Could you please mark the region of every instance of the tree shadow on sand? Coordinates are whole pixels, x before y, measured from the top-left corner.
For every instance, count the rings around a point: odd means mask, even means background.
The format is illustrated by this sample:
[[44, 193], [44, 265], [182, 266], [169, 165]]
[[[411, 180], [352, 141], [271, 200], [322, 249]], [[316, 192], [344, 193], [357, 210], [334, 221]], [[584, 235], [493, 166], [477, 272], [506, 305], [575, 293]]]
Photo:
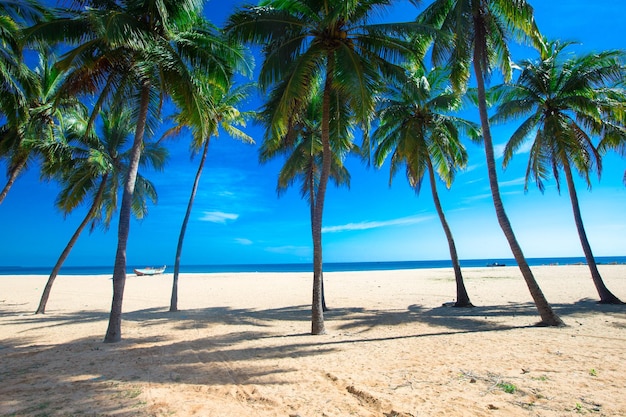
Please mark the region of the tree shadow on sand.
[[[159, 386], [163, 384], [185, 384], [217, 390], [228, 387], [244, 397], [248, 395], [242, 386], [293, 383], [291, 374], [298, 371], [297, 359], [314, 356], [323, 357], [340, 349], [343, 344], [365, 344], [383, 341], [429, 338], [453, 334], [503, 331], [532, 327], [538, 316], [533, 303], [512, 303], [463, 309], [442, 306], [434, 308], [412, 305], [405, 310], [371, 310], [360, 308], [333, 308], [327, 315], [331, 336], [311, 336], [305, 333], [310, 317], [310, 306], [304, 305], [262, 310], [216, 307], [186, 310], [174, 313], [158, 308], [133, 311], [124, 314], [124, 321], [137, 323], [141, 336], [126, 336], [119, 344], [102, 344], [101, 334], [58, 344], [42, 344], [26, 330], [19, 337], [5, 338], [0, 344], [0, 360], [4, 365], [0, 372], [0, 398], [12, 398], [11, 405], [0, 405], [0, 414], [34, 415], [33, 406], [46, 407], [46, 412], [54, 414], [57, 410], [77, 416], [92, 410], [109, 415], [125, 409], [138, 411], [143, 407], [136, 386]], [[3, 323], [30, 324], [29, 329], [47, 327], [60, 329], [66, 325], [106, 321], [108, 313], [81, 311], [73, 313], [38, 315], [3, 315]], [[570, 325], [580, 318], [601, 314], [623, 327], [626, 318], [623, 306], [603, 305], [588, 298], [569, 304], [557, 304], [552, 306]], [[410, 334], [393, 335], [393, 327], [415, 323], [428, 324], [428, 331], [420, 330]], [[276, 321], [293, 321], [295, 329], [302, 327], [303, 333], [286, 334], [271, 324]], [[189, 330], [182, 338], [175, 334], [157, 334], [157, 325], [168, 323], [172, 329]], [[368, 332], [380, 326], [392, 329], [383, 333]], [[286, 365], [276, 366], [278, 359], [294, 359]], [[71, 394], [71, 407], [66, 397]], [[45, 397], [45, 402], [32, 402]]]
[[[482, 331], [505, 330], [516, 328], [532, 327], [538, 323], [540, 318], [534, 303], [510, 303], [502, 305], [482, 306], [471, 308], [455, 308], [447, 304], [433, 308], [429, 308], [418, 305], [409, 305], [406, 311], [394, 311], [353, 309], [341, 312], [336, 316], [343, 316], [350, 315], [348, 322], [338, 327], [344, 330], [361, 328], [365, 331], [382, 325], [387, 326], [402, 325], [419, 322], [448, 329], [450, 331]], [[566, 321], [595, 314], [602, 314], [615, 319], [626, 319], [624, 306], [601, 304], [594, 300], [586, 298], [573, 303], [552, 304], [553, 310]], [[525, 324], [516, 325], [506, 324], [507, 320], [521, 317], [528, 319]]]

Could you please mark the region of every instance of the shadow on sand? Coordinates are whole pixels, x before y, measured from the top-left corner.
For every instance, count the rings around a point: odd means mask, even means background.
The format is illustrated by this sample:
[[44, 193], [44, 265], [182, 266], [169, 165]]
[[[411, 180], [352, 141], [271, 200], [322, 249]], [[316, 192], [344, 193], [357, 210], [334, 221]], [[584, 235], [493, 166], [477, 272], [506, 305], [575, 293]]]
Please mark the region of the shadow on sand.
[[[297, 367], [279, 367], [270, 364], [275, 360], [289, 358], [320, 357], [335, 352], [343, 344], [428, 338], [454, 334], [503, 331], [533, 327], [533, 321], [537, 316], [534, 304], [520, 303], [469, 308], [408, 306], [405, 311], [370, 310], [361, 308], [335, 308], [326, 313], [327, 325], [331, 329], [331, 336], [308, 336], [304, 331], [310, 318], [310, 306], [304, 305], [265, 310], [239, 309], [220, 307], [186, 310], [173, 313], [157, 308], [126, 312], [123, 320], [140, 324], [142, 336], [126, 337], [119, 344], [103, 344], [99, 336], [78, 339], [62, 344], [41, 344], [28, 334], [29, 330], [45, 328], [61, 332], [65, 326], [107, 321], [108, 313], [81, 311], [68, 314], [19, 314], [0, 311], [3, 322], [14, 325], [24, 325], [26, 331], [0, 341], [0, 362], [5, 364], [0, 372], [0, 398], [13, 398], [10, 411], [0, 405], [0, 414], [33, 414], [33, 398], [41, 398], [41, 392], [50, 404], [46, 408], [64, 407], [63, 387], [84, 392], [72, 406], [73, 413], [79, 415], [84, 410], [96, 409], [105, 414], [126, 408], [141, 407], [140, 401], [132, 393], [133, 384], [139, 382], [154, 384], [195, 384], [207, 387], [274, 384], [287, 383], [289, 373], [297, 371]], [[553, 305], [554, 310], [568, 323], [592, 314], [603, 314], [609, 317], [624, 319], [624, 306], [601, 305], [591, 299], [583, 299], [574, 303]], [[379, 326], [406, 326], [415, 323], [428, 324], [430, 332], [384, 336], [368, 332]], [[302, 328], [304, 332], [289, 334], [277, 333], [272, 323], [277, 321], [295, 322], [293, 328]], [[156, 334], [157, 326], [166, 323], [176, 330], [190, 330], [182, 341], [176, 334]], [[512, 317], [524, 317], [527, 324], [510, 325]], [[106, 366], [112, 363], [123, 366]]]

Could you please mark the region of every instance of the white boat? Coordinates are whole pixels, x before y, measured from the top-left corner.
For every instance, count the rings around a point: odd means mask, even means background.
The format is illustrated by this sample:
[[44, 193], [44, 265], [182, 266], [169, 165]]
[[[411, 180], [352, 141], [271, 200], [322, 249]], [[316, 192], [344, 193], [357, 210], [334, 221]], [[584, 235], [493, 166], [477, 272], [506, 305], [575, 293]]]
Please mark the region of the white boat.
[[162, 266], [164, 267], [158, 268], [148, 267], [140, 269], [134, 269], [135, 274], [138, 276], [148, 276], [161, 274], [165, 271], [166, 267], [167, 266]]

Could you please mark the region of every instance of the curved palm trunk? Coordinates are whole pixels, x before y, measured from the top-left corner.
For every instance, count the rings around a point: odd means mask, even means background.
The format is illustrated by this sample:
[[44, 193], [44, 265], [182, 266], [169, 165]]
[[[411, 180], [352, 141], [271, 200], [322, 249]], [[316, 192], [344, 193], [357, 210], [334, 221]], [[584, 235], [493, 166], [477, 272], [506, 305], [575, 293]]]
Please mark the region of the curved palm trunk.
[[436, 185], [436, 180], [431, 160], [428, 157], [427, 161], [432, 194], [434, 203], [447, 239], [453, 268], [455, 274], [456, 290], [456, 301], [454, 305], [456, 307], [473, 307], [465, 287], [457, 252], [453, 236], [446, 219], [438, 195]]
[[[483, 133], [484, 145], [487, 163], [489, 181], [496, 215], [500, 226], [508, 242], [514, 257], [524, 278], [542, 320], [541, 324], [547, 326], [564, 326], [563, 322], [551, 307], [534, 277], [530, 268], [517, 241], [509, 220], [504, 209], [499, 190], [497, 178], [493, 145], [488, 118], [483, 74], [480, 63], [479, 46], [474, 47], [473, 65], [477, 83], [479, 113]], [[481, 45], [480, 41], [476, 40], [476, 45]]]
[[6, 197], [9, 191], [15, 182], [20, 173], [27, 162], [27, 158], [23, 158], [18, 164], [10, 173], [9, 177], [5, 186], [0, 193], [0, 205]]
[[334, 65], [334, 54], [330, 52], [327, 59], [326, 77], [323, 94], [321, 138], [322, 138], [322, 168], [318, 190], [315, 200], [315, 204], [313, 214], [313, 224], [312, 228], [314, 257], [314, 270], [312, 312], [312, 334], [317, 335], [326, 333], [322, 304], [322, 278], [323, 270], [322, 247], [322, 221], [324, 202], [327, 185], [330, 173], [332, 152], [330, 146], [330, 93], [332, 86], [332, 76]]
[[624, 304], [621, 300], [614, 295], [605, 285], [597, 267], [584, 227], [581, 214], [570, 166], [569, 161], [564, 160], [564, 169], [572, 206], [575, 222], [581, 243], [592, 278], [600, 299], [600, 303], [607, 304]]
[[118, 230], [118, 243], [114, 267], [113, 282], [113, 294], [112, 303], [108, 326], [104, 340], [105, 343], [112, 343], [121, 341], [121, 325], [123, 296], [126, 278], [126, 250], [130, 227], [131, 207], [141, 153], [148, 112], [150, 95], [150, 83], [146, 79], [141, 88], [141, 98], [139, 115], [130, 157], [129, 170], [127, 176], [120, 208], [120, 214]]
[[99, 208], [106, 185], [108, 174], [104, 174], [103, 178], [95, 198], [87, 214], [69, 241], [56, 263], [49, 277], [41, 297], [40, 302], [35, 314], [44, 314], [51, 290], [54, 282], [63, 264], [69, 255], [73, 247], [84, 229], [94, 216], [98, 209]]
[[169, 311], [174, 312], [178, 311], [177, 303], [178, 301], [178, 281], [181, 257], [185, 233], [198, 187], [203, 168], [208, 152], [210, 139], [207, 139], [204, 146], [201, 159], [194, 181], [185, 216], [181, 228], [178, 243], [174, 268], [172, 292]]

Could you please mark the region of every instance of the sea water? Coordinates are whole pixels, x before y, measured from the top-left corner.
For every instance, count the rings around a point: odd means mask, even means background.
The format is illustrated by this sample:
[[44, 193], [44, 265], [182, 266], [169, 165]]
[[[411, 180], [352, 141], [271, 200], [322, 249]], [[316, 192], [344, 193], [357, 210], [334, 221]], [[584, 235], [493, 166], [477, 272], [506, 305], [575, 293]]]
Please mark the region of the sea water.
[[[283, 264], [227, 264], [205, 265], [181, 265], [179, 273], [226, 273], [249, 272], [312, 272], [313, 268], [312, 263], [287, 263]], [[324, 272], [367, 271], [439, 268], [449, 268], [453, 266], [450, 260], [425, 260], [419, 261], [356, 262], [324, 263]], [[113, 273], [113, 266], [64, 266], [59, 274], [68, 275], [104, 275]], [[556, 257], [554, 258], [526, 258], [529, 266], [586, 264], [585, 257]], [[0, 266], [0, 275], [49, 275], [53, 267]], [[492, 259], [460, 260], [461, 267], [480, 267], [501, 265], [512, 266], [518, 266], [514, 259], [507, 259], [496, 258]], [[594, 258], [598, 264], [626, 264], [626, 256], [606, 256]], [[146, 265], [127, 266], [127, 273], [132, 275], [135, 268], [145, 268]], [[173, 273], [173, 267], [169, 265], [164, 273]], [[154, 268], [161, 265], [153, 265]]]

